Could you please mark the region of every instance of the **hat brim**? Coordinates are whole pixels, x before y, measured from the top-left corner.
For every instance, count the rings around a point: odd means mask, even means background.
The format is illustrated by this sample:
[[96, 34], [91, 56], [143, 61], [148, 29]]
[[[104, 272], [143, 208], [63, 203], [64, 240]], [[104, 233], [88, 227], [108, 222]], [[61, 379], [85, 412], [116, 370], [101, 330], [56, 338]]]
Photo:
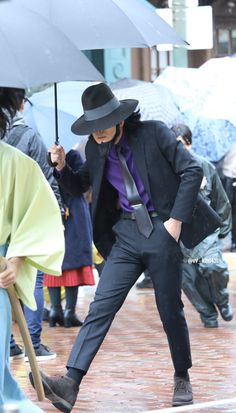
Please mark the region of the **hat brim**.
[[72, 124], [71, 129], [72, 133], [79, 135], [88, 135], [100, 130], [103, 130], [109, 128], [118, 124], [123, 120], [127, 119], [135, 110], [139, 102], [138, 100], [130, 99], [120, 100], [120, 106], [110, 114], [104, 117], [91, 121], [87, 121], [83, 115], [79, 118]]

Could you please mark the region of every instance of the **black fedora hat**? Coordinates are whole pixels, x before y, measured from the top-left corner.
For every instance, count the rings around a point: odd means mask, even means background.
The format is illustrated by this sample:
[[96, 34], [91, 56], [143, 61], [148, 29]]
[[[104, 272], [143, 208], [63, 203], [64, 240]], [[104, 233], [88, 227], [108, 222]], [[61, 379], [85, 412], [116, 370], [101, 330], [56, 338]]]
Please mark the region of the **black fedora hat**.
[[119, 101], [115, 96], [109, 86], [104, 83], [100, 83], [88, 87], [83, 93], [81, 97], [84, 114], [72, 124], [71, 130], [74, 134], [81, 135], [90, 134], [97, 131], [109, 128], [116, 125], [130, 116], [134, 111], [138, 104], [138, 100], [131, 99], [121, 100]]

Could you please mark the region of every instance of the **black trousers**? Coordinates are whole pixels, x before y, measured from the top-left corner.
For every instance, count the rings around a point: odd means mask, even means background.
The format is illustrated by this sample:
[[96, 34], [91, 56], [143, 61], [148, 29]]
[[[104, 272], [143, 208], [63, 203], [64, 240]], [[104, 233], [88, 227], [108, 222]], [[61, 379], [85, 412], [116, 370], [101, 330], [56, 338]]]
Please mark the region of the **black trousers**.
[[236, 186], [234, 186], [232, 185], [236, 183], [236, 178], [232, 178], [224, 176], [222, 179], [222, 183], [223, 185], [230, 202], [232, 210], [232, 232], [231, 230], [232, 238], [232, 243], [235, 244], [236, 244]]
[[[107, 260], [99, 280], [94, 300], [90, 305], [89, 312], [77, 337], [69, 357], [67, 366], [87, 371], [92, 361], [103, 341], [116, 314], [121, 307], [127, 295], [145, 268], [147, 268], [153, 281], [157, 308], [167, 337], [174, 367], [177, 372], [184, 371], [191, 367], [191, 357], [188, 330], [183, 310], [183, 304], [181, 298], [181, 259], [182, 255], [178, 243], [168, 234], [160, 218], [152, 218], [154, 230], [148, 240], [138, 232], [136, 221], [122, 218], [113, 228], [117, 239]], [[158, 337], [157, 339], [157, 350], [158, 348]]]

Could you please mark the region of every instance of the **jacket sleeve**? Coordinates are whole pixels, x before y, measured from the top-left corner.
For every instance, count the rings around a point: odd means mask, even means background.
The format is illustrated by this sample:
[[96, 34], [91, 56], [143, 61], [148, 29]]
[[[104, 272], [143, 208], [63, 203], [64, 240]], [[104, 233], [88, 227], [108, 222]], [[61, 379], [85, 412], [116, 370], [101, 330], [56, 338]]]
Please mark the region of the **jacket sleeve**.
[[212, 165], [211, 173], [212, 177], [212, 190], [210, 195], [211, 203], [212, 208], [217, 212], [221, 219], [222, 223], [220, 230], [219, 238], [223, 238], [227, 236], [227, 234], [231, 231], [232, 225], [232, 218], [231, 207], [230, 203], [219, 176], [217, 172]]
[[32, 130], [32, 135], [29, 141], [29, 150], [28, 155], [38, 163], [43, 173], [50, 185], [55, 195], [59, 205], [62, 216], [64, 211], [63, 201], [60, 192], [58, 184], [53, 174], [53, 168], [48, 165], [47, 158], [48, 153], [45, 145], [40, 135]]
[[57, 180], [61, 188], [73, 196], [79, 196], [81, 195], [90, 189], [90, 180], [87, 165], [87, 161], [76, 171], [72, 170], [72, 169], [67, 162], [65, 166], [62, 171], [58, 172], [55, 168], [54, 171], [54, 176]]
[[200, 166], [190, 153], [186, 149], [182, 143], [176, 140], [174, 133], [167, 127], [163, 123], [157, 132], [157, 141], [160, 149], [167, 161], [171, 166], [174, 173], [178, 175], [180, 181], [178, 190], [173, 207], [170, 214], [170, 217], [187, 223], [191, 222], [193, 210], [196, 203], [199, 190], [203, 175], [202, 169]]

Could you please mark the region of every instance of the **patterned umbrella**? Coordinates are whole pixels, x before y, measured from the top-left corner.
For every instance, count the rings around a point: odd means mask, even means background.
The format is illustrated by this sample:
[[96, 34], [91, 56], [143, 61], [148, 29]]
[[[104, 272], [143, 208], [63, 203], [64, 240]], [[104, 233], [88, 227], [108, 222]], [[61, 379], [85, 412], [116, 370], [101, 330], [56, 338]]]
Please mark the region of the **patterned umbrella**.
[[149, 120], [151, 119], [163, 121], [170, 127], [177, 123], [183, 121], [182, 115], [174, 101], [172, 94], [166, 87], [148, 82], [133, 80], [129, 80], [125, 79], [111, 84], [111, 88], [118, 99], [126, 99], [131, 98], [139, 100], [139, 107], [141, 114], [141, 120]]
[[221, 159], [229, 149], [231, 145], [236, 139], [236, 89], [234, 80], [236, 69], [236, 59], [228, 57], [224, 58], [212, 59], [207, 62], [198, 69], [181, 68], [167, 67], [154, 83], [158, 85], [164, 85], [173, 93], [175, 101], [178, 105], [183, 116], [184, 122], [191, 128], [193, 135], [193, 150], [197, 153], [205, 157], [209, 160], [215, 162]]

